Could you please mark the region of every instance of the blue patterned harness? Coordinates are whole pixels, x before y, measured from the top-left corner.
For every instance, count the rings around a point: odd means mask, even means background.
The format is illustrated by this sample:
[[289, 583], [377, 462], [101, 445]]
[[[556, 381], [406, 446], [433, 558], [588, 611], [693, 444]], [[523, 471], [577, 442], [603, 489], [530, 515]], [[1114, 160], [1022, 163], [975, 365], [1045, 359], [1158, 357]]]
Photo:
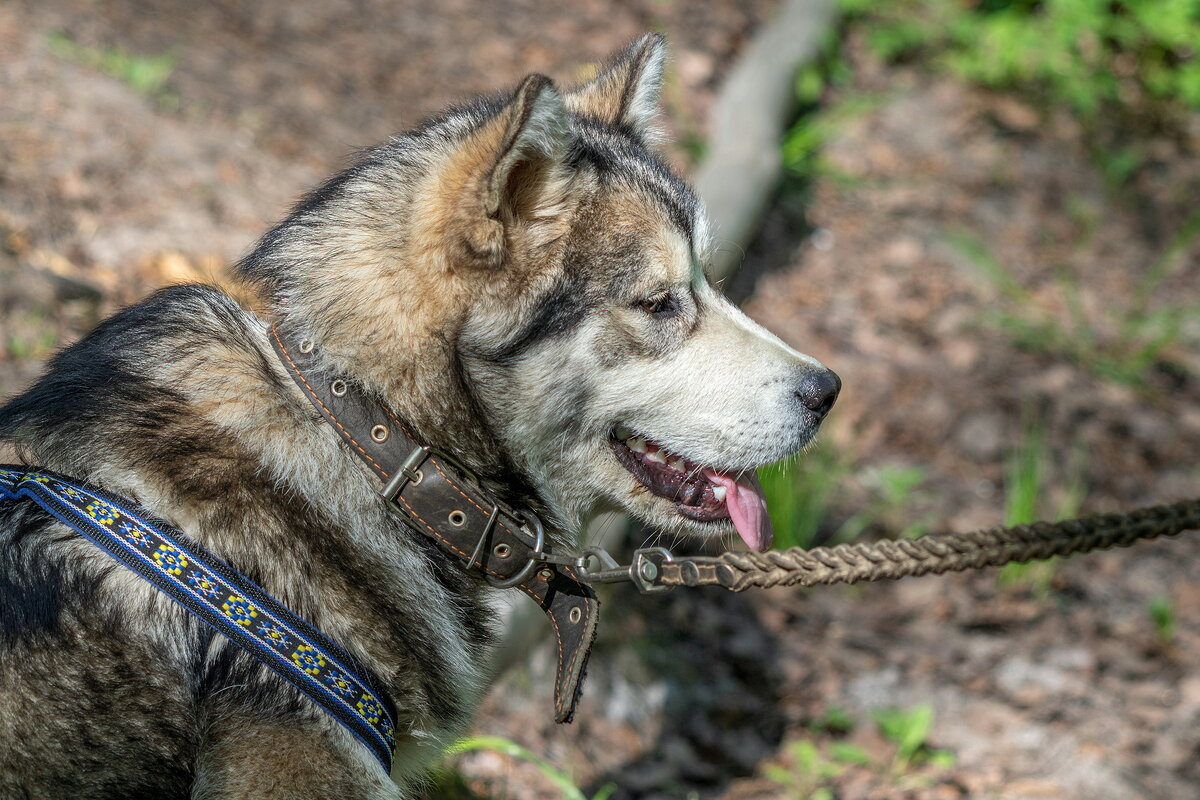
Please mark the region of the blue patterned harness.
[[298, 617], [250, 580], [188, 538], [177, 527], [157, 519], [135, 503], [46, 471], [0, 464], [0, 504], [26, 498], [44, 509], [281, 676], [332, 716], [370, 749], [386, 771], [390, 772], [395, 741], [394, 709], [379, 688], [379, 679], [307, 621]]

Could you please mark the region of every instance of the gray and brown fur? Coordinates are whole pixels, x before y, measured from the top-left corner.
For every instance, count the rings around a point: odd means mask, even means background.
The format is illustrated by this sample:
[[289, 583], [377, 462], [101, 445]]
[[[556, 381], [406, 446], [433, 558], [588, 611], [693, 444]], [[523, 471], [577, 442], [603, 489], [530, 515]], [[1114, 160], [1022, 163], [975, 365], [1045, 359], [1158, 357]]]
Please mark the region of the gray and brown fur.
[[[213, 287], [180, 285], [121, 311], [55, 358], [39, 382], [0, 409], [0, 436], [26, 460], [129, 497], [174, 523], [314, 624], [380, 675], [399, 710], [397, 782], [392, 782], [361, 744], [290, 686], [30, 503], [0, 506], [0, 798], [281, 798], [406, 796], [425, 763], [468, 722], [485, 684], [484, 666], [492, 633], [484, 586], [385, 509], [366, 470], [302, 396], [271, 352], [264, 320]], [[703, 211], [688, 188], [657, 159], [650, 144], [665, 49], [659, 36], [646, 36], [617, 57], [593, 82], [563, 93], [546, 77], [530, 76], [513, 93], [459, 108], [362, 154], [357, 163], [308, 195], [237, 267], [279, 318], [317, 341], [331, 371], [351, 375], [409, 422], [429, 443], [453, 453], [512, 503], [536, 507], [565, 541], [599, 508], [624, 508], [672, 532], [725, 536], [730, 528], [681, 520], [635, 484], [607, 450], [612, 426], [628, 422], [696, 461], [743, 470], [794, 453], [812, 437], [817, 423], [793, 408], [797, 377], [822, 368], [759, 329], [713, 291], [702, 274], [710, 243]]]

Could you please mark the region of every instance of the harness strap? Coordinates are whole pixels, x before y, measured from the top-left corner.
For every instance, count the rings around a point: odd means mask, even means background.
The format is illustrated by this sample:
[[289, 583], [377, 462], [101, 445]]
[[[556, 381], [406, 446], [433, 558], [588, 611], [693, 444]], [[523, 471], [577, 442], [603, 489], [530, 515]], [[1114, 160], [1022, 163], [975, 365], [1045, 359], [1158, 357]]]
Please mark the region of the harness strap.
[[257, 585], [183, 534], [179, 528], [157, 518], [134, 502], [50, 472], [13, 465], [0, 465], [0, 503], [31, 500], [282, 677], [333, 717], [371, 750], [386, 772], [390, 773], [395, 742], [395, 710], [375, 675], [315, 627], [296, 615]]
[[538, 603], [554, 627], [558, 659], [554, 692], [555, 722], [569, 722], [574, 714], [598, 620], [598, 600], [583, 576], [586, 559], [554, 555], [535, 513], [515, 510], [486, 491], [460, 464], [420, 442], [391, 410], [374, 399], [350, 377], [324, 374], [315, 342], [295, 336], [279, 324], [272, 326], [270, 338], [281, 363], [310, 402], [382, 484], [380, 495], [412, 528], [435, 542], [439, 548], [470, 570], [477, 571], [496, 587], [517, 589]]

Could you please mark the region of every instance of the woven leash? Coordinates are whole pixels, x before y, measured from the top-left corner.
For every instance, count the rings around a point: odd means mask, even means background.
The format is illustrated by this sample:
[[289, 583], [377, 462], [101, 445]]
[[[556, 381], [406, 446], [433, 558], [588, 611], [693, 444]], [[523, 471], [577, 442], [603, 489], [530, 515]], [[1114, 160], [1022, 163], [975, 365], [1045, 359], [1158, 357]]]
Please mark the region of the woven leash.
[[655, 561], [657, 573], [651, 582], [656, 587], [718, 585], [739, 592], [751, 587], [808, 586], [843, 583], [848, 584], [975, 569], [1131, 545], [1137, 541], [1200, 529], [1200, 499], [1118, 513], [1109, 513], [1084, 518], [921, 537], [909, 539], [757, 553], [732, 552], [712, 557], [689, 557]]

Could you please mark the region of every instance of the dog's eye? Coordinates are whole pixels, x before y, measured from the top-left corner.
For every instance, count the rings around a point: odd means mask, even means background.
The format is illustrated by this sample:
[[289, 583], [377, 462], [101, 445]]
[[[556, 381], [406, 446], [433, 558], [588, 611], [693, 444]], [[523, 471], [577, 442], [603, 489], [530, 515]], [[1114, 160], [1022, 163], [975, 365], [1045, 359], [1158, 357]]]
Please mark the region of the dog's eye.
[[675, 311], [675, 306], [669, 292], [664, 292], [644, 298], [639, 301], [639, 306], [646, 312], [655, 316], [667, 316]]

